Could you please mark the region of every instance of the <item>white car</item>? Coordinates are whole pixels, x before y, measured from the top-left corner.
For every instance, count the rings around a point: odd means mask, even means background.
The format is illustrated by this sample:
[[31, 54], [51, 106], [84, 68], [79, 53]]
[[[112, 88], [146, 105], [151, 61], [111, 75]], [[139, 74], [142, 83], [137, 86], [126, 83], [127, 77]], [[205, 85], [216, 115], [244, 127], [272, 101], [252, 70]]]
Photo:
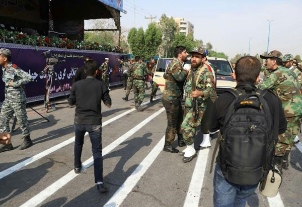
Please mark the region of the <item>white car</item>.
[[[231, 77], [230, 73], [233, 73], [234, 71], [230, 64], [228, 60], [222, 58], [208, 57], [207, 56], [208, 61], [214, 66], [216, 74], [216, 89], [217, 95], [219, 95], [223, 93], [226, 89], [234, 88], [236, 85], [236, 81]], [[154, 81], [158, 84], [161, 91], [162, 92], [163, 92], [165, 84], [165, 80], [163, 77], [163, 75], [168, 65], [172, 60], [172, 58], [159, 58], [157, 64], [156, 71], [154, 75], [153, 80]], [[184, 69], [189, 70], [191, 66], [191, 64], [190, 60], [187, 60], [184, 65]]]

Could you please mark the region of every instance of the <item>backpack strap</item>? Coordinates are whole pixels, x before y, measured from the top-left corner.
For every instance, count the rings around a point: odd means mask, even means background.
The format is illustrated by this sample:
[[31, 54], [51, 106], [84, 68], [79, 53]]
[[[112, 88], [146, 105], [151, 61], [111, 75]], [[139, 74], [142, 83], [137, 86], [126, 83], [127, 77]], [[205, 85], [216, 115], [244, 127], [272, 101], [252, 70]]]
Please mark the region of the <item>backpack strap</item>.
[[211, 160], [210, 173], [210, 174], [212, 173], [215, 160], [216, 155], [218, 148], [219, 145], [222, 138], [221, 132], [219, 130], [218, 138], [215, 145], [212, 156]]

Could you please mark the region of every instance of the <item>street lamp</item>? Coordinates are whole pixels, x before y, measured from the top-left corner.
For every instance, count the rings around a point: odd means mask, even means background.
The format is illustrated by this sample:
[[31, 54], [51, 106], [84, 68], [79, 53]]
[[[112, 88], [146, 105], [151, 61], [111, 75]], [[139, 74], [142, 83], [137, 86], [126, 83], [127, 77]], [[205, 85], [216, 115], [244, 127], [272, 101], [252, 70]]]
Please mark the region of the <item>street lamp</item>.
[[273, 20], [267, 20], [269, 23], [269, 28], [268, 37], [267, 50], [267, 55], [268, 53], [269, 48], [270, 34], [270, 25]]

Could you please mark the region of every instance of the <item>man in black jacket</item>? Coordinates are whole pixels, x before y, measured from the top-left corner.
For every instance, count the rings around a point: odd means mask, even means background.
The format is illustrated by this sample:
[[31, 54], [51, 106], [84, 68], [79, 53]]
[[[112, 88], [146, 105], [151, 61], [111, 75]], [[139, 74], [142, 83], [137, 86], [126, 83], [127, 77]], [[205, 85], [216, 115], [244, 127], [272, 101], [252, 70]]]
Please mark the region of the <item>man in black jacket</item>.
[[[221, 152], [220, 150], [216, 160], [217, 164], [216, 165], [213, 184], [214, 188], [214, 195], [213, 199], [214, 203], [214, 207], [237, 206], [245, 206], [248, 198], [255, 190], [259, 184], [251, 185], [240, 185], [232, 183], [225, 179], [224, 175], [221, 169], [225, 166], [221, 166], [222, 160]], [[235, 72], [234, 77], [237, 82], [236, 90], [243, 90], [247, 87], [256, 89], [255, 83], [259, 82], [260, 76], [260, 72], [261, 64], [257, 58], [250, 56], [246, 56], [239, 59], [236, 64]], [[212, 110], [210, 126], [210, 132], [222, 131], [226, 115], [231, 105], [235, 98], [231, 93], [225, 93], [219, 96], [215, 102]], [[272, 115], [279, 113], [279, 127], [278, 134], [285, 133], [287, 124], [281, 102], [278, 97], [269, 91], [263, 97], [267, 103], [270, 111]], [[223, 133], [221, 137], [224, 137]]]
[[84, 70], [84, 66], [86, 62], [90, 61], [93, 59], [89, 56], [86, 56], [84, 60], [84, 65], [79, 68], [78, 69], [76, 72], [75, 77], [74, 75], [73, 83], [77, 82], [77, 81], [85, 79], [87, 75], [86, 74]]
[[111, 106], [111, 99], [109, 94], [108, 87], [106, 87], [105, 83], [95, 78], [97, 71], [98, 67], [96, 62], [92, 60], [85, 63], [84, 68], [87, 75], [86, 79], [81, 80], [76, 82], [73, 86], [71, 92], [69, 100], [69, 105], [76, 105], [74, 122], [75, 134], [74, 157], [74, 169], [75, 173], [80, 173], [82, 168], [81, 161], [81, 157], [82, 149], [84, 142], [84, 136], [87, 131], [89, 134], [92, 145], [92, 149], [94, 161], [94, 169], [95, 183], [97, 184], [97, 188], [100, 193], [104, 193], [108, 191], [104, 185], [103, 174], [102, 140], [102, 124], [101, 103], [102, 100], [109, 109]]

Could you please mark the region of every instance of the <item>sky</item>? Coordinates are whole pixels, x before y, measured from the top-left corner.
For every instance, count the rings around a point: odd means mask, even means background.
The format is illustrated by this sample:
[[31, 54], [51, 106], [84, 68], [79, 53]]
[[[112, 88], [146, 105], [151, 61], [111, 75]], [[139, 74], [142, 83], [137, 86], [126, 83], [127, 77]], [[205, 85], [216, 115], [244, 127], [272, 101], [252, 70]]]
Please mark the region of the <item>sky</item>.
[[150, 21], [144, 17], [157, 16], [155, 21], [160, 19], [162, 14], [174, 17], [182, 17], [194, 25], [194, 38], [203, 40], [204, 44], [209, 42], [213, 45], [213, 49], [218, 52], [224, 52], [231, 59], [237, 54], [250, 53], [251, 55], [262, 54], [267, 51], [269, 27], [269, 21], [270, 19], [270, 34], [269, 51], [276, 49], [280, 51], [284, 54], [302, 55], [302, 0], [207, 0], [209, 1], [201, 0], [151, 0], [123, 0], [124, 8], [128, 14], [121, 13], [121, 25], [123, 29], [129, 29], [133, 27], [143, 27], [145, 31]]

